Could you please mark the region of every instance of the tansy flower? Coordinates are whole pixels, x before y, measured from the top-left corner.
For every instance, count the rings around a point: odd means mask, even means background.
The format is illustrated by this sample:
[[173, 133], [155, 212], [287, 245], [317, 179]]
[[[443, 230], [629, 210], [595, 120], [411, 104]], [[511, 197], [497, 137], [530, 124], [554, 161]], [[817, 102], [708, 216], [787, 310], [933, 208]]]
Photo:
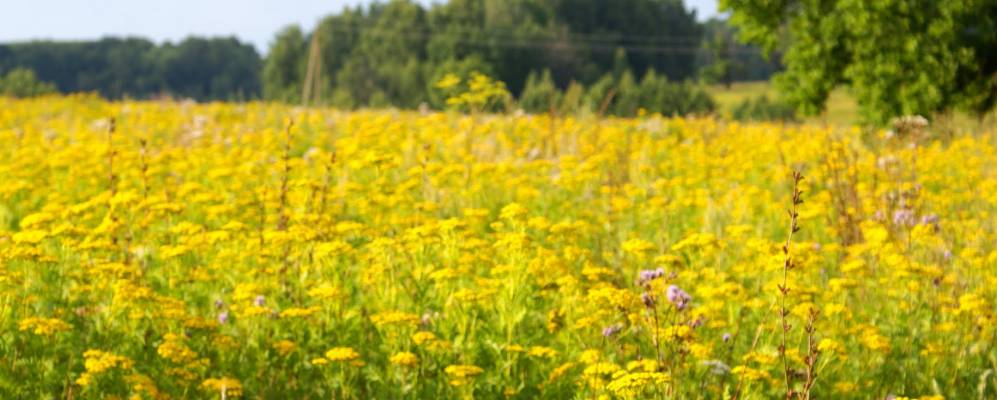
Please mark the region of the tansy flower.
[[451, 379], [450, 384], [454, 386], [463, 386], [470, 382], [470, 379], [484, 372], [482, 368], [472, 365], [449, 365], [443, 370]]
[[641, 396], [648, 390], [653, 389], [667, 382], [670, 378], [667, 374], [656, 372], [639, 372], [635, 373], [628, 373], [616, 378], [605, 387], [618, 396], [629, 399]]
[[325, 358], [331, 361], [336, 362], [350, 361], [355, 360], [359, 358], [359, 354], [353, 349], [349, 347], [336, 347], [329, 350], [325, 353]]
[[548, 382], [552, 382], [557, 380], [566, 374], [572, 368], [577, 364], [571, 362], [567, 362], [557, 367], [553, 370], [551, 372], [548, 376]]
[[410, 352], [399, 352], [392, 355], [389, 359], [390, 363], [394, 365], [406, 367], [410, 367], [416, 365], [418, 362], [418, 357], [414, 354]]
[[292, 341], [284, 339], [286, 340], [279, 340], [273, 344], [273, 348], [282, 356], [286, 356], [296, 349], [296, 344]]
[[203, 381], [200, 387], [210, 392], [219, 393], [223, 397], [238, 397], [242, 395], [242, 385], [237, 379], [226, 377], [220, 378], [210, 378]]
[[310, 296], [318, 299], [327, 300], [335, 299], [341, 296], [341, 292], [336, 288], [330, 285], [322, 285], [308, 290], [307, 294]]
[[96, 376], [102, 374], [111, 369], [120, 369], [127, 370], [132, 368], [133, 363], [131, 359], [111, 353], [98, 350], [88, 350], [83, 354], [85, 371], [75, 382], [81, 386], [88, 386]]
[[540, 346], [534, 346], [529, 349], [528, 354], [530, 356], [540, 358], [553, 358], [557, 356], [558, 352], [552, 348]]
[[58, 332], [67, 331], [71, 329], [71, 326], [61, 320], [54, 318], [47, 318], [32, 317], [24, 319], [19, 322], [19, 331], [29, 331], [36, 335], [45, 336], [50, 336]]
[[417, 345], [422, 345], [428, 342], [436, 341], [436, 336], [432, 332], [424, 331], [420, 331], [413, 334], [412, 338], [413, 342]]
[[284, 310], [280, 312], [279, 316], [282, 318], [304, 318], [309, 317], [316, 313], [319, 309], [315, 307], [303, 308], [296, 307], [292, 307]]
[[372, 322], [379, 327], [382, 327], [388, 325], [412, 325], [416, 324], [420, 321], [420, 317], [415, 314], [396, 311], [389, 311], [376, 314], [370, 317]]

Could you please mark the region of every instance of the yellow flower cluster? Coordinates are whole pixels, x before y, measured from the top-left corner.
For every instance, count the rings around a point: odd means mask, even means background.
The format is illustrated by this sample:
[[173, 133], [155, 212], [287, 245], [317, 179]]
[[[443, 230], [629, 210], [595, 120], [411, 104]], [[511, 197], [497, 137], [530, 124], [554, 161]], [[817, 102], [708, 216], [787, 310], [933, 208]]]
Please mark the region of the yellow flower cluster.
[[483, 373], [483, 369], [477, 366], [471, 365], [449, 365], [443, 370], [450, 378], [450, 384], [454, 386], [463, 386], [469, 384], [474, 377]]
[[349, 347], [336, 347], [329, 350], [324, 353], [325, 358], [333, 362], [339, 362], [352, 361], [357, 359], [361, 356], [355, 350]]
[[653, 391], [669, 380], [668, 374], [653, 372], [638, 372], [624, 374], [616, 378], [606, 386], [608, 390], [618, 396], [626, 399], [641, 398], [649, 391]]
[[408, 367], [412, 367], [418, 363], [418, 357], [414, 353], [408, 352], [398, 352], [391, 356], [389, 360], [391, 364], [399, 366]]
[[287, 356], [297, 348], [297, 345], [292, 341], [284, 339], [273, 343], [273, 348], [282, 356]]
[[67, 331], [71, 329], [71, 326], [62, 320], [55, 318], [48, 318], [30, 317], [20, 321], [18, 326], [20, 331], [28, 331], [41, 336], [50, 336], [58, 332]]
[[217, 394], [221, 397], [238, 397], [242, 396], [243, 387], [239, 380], [229, 377], [222, 377], [220, 378], [209, 378], [204, 380], [201, 384], [201, 388], [213, 394]]
[[81, 386], [87, 386], [91, 384], [96, 377], [110, 370], [115, 369], [127, 370], [132, 368], [133, 362], [131, 359], [108, 352], [97, 350], [88, 350], [83, 354], [85, 371], [77, 378], [76, 383]]
[[[974, 131], [898, 136], [880, 130], [803, 124], [741, 123], [708, 118], [673, 118], [651, 114], [626, 119], [581, 115], [490, 115], [488, 106], [502, 97], [502, 86], [482, 76], [452, 76], [439, 83], [458, 107], [473, 113], [301, 108], [257, 102], [196, 104], [168, 101], [106, 101], [86, 95], [0, 101], [0, 343], [18, 351], [0, 355], [0, 397], [48, 398], [54, 394], [100, 398], [184, 398], [196, 388], [206, 397], [360, 398], [513, 397], [548, 398], [784, 398], [787, 374], [794, 390], [803, 390], [808, 369], [817, 373], [812, 397], [859, 399], [914, 388], [950, 398], [997, 398], [992, 373], [997, 331], [997, 132], [984, 124]], [[786, 244], [793, 169], [802, 172], [803, 201], [794, 214], [800, 228]]]
[[378, 326], [395, 325], [411, 325], [417, 323], [419, 320], [419, 316], [409, 313], [394, 311], [389, 311], [376, 314], [371, 316], [371, 322]]

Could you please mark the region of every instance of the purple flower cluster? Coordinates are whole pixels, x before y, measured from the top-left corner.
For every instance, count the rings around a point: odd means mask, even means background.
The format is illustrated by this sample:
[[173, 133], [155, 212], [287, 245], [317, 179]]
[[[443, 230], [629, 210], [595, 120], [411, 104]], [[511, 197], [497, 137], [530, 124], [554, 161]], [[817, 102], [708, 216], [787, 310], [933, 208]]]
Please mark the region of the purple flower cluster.
[[640, 271], [639, 276], [639, 283], [643, 285], [649, 282], [664, 276], [665, 272], [662, 268], [658, 268], [653, 270], [644, 270]]
[[666, 297], [671, 303], [675, 305], [678, 310], [683, 310], [689, 303], [692, 299], [690, 295], [676, 285], [670, 285], [667, 289], [666, 293]]
[[899, 209], [894, 212], [893, 217], [893, 221], [894, 225], [903, 226], [913, 226], [915, 223], [915, 216], [913, 211], [909, 209]]
[[[893, 215], [892, 221], [894, 225], [911, 227], [917, 225], [933, 225], [937, 230], [940, 220], [939, 216], [935, 214], [922, 215], [919, 219], [912, 209], [902, 208], [895, 211]], [[880, 215], [881, 211], [876, 213]]]
[[[228, 311], [221, 311], [217, 316], [217, 320], [220, 324], [224, 324], [228, 321], [229, 317]], [[221, 310], [225, 307], [225, 303], [220, 299], [216, 299], [213, 304], [216, 310]]]
[[645, 292], [641, 295], [641, 299], [646, 308], [654, 308], [655, 304], [655, 300], [653, 296], [650, 294]]

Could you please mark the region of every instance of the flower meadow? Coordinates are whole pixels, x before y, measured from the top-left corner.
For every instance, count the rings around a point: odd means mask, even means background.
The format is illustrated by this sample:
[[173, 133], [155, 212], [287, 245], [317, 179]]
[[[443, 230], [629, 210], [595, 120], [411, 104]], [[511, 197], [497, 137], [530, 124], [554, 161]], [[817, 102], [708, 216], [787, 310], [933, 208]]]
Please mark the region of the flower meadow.
[[687, 398], [990, 399], [997, 397], [997, 137], [993, 130], [938, 135], [920, 118], [898, 119], [893, 129], [874, 131], [804, 124], [736, 123], [707, 118], [667, 118], [650, 114], [631, 119], [298, 108], [262, 103], [107, 102], [93, 96], [0, 100], [0, 345], [0, 397], [84, 399], [369, 398]]

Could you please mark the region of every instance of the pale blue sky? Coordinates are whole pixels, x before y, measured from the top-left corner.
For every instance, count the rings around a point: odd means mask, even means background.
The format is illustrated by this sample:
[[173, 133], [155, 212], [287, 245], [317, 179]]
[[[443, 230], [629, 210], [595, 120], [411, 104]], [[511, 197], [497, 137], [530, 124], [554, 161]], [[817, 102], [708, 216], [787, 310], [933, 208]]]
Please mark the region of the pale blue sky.
[[[86, 40], [109, 36], [139, 36], [149, 38], [157, 42], [181, 40], [188, 35], [211, 36], [236, 36], [255, 45], [259, 51], [265, 52], [275, 32], [290, 24], [298, 24], [310, 30], [321, 17], [341, 10], [344, 6], [368, 3], [369, 0], [105, 0], [15, 0], [5, 1], [0, 14], [0, 42], [22, 41], [35, 39]], [[716, 15], [717, 0], [683, 0], [696, 11], [700, 20]], [[422, 0], [428, 4], [433, 0]]]

